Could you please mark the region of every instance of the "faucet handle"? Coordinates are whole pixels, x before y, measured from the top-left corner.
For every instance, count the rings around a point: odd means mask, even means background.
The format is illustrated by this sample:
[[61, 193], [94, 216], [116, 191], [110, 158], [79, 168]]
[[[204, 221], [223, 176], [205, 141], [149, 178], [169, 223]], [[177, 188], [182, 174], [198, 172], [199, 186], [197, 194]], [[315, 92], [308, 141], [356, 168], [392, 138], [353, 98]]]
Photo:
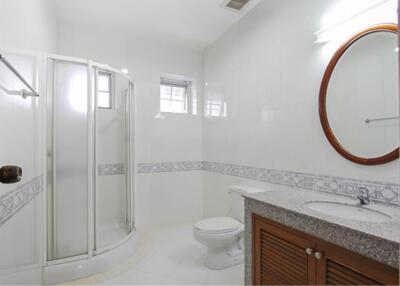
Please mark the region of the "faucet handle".
[[369, 189], [365, 187], [360, 187], [358, 191], [357, 199], [359, 199], [361, 205], [368, 205], [370, 202], [370, 198]]
[[369, 189], [365, 187], [360, 187], [359, 190], [359, 195], [367, 197], [369, 197]]

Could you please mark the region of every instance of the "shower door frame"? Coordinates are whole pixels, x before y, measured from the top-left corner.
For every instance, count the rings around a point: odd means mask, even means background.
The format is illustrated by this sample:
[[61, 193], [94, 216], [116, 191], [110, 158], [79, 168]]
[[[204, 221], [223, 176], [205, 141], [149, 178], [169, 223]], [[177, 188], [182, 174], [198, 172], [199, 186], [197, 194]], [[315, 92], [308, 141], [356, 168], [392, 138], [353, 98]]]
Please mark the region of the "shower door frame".
[[130, 234], [134, 231], [134, 224], [132, 206], [133, 193], [132, 190], [132, 171], [134, 173], [132, 161], [132, 135], [132, 103], [134, 84], [130, 77], [121, 71], [111, 67], [109, 65], [92, 62], [93, 78], [93, 85], [94, 93], [93, 97], [94, 101], [94, 126], [93, 124], [94, 132], [94, 165], [97, 171], [97, 132], [97, 99], [96, 92], [97, 82], [97, 78], [100, 71], [113, 72], [123, 76], [128, 79], [128, 93], [126, 98], [125, 111], [125, 131], [126, 139], [125, 144], [126, 156], [125, 161], [126, 165], [125, 170], [126, 175], [125, 178], [126, 190], [127, 188], [126, 197], [126, 218], [128, 226], [128, 230], [129, 234], [121, 240], [117, 242], [101, 248], [97, 248], [98, 234], [97, 230], [99, 217], [98, 213], [97, 194], [96, 190], [97, 184], [97, 175], [95, 172], [94, 179], [93, 195], [94, 213], [94, 237], [93, 254], [96, 255], [100, 254], [115, 248], [130, 238]]
[[[43, 118], [44, 142], [42, 151], [45, 156], [43, 161], [45, 197], [43, 195], [43, 226], [44, 224], [43, 233], [44, 240], [43, 251], [43, 267], [78, 261], [84, 259], [89, 259], [97, 255], [113, 249], [123, 244], [133, 236], [135, 232], [134, 222], [135, 194], [135, 158], [134, 154], [135, 150], [134, 134], [135, 130], [135, 85], [133, 80], [125, 73], [106, 64], [95, 62], [89, 59], [85, 59], [52, 54], [45, 54], [43, 57], [43, 73], [45, 81], [46, 92], [43, 101]], [[49, 167], [47, 163], [48, 159], [48, 149], [54, 147], [54, 134], [53, 130], [48, 130], [49, 122], [53, 126], [54, 115], [53, 110], [54, 91], [53, 80], [54, 75], [52, 73], [50, 82], [48, 69], [50, 61], [53, 63], [58, 62], [64, 62], [85, 65], [87, 69], [87, 94], [88, 98], [87, 105], [87, 149], [88, 153], [87, 158], [88, 173], [87, 182], [87, 196], [88, 200], [87, 205], [87, 253], [70, 257], [57, 259], [49, 260], [48, 255], [48, 250], [49, 244], [48, 239], [49, 225], [48, 218], [49, 214], [48, 205], [48, 179]], [[96, 230], [96, 213], [95, 200], [97, 171], [96, 160], [96, 125], [96, 89], [95, 84], [96, 70], [105, 70], [116, 73], [123, 76], [128, 79], [129, 83], [128, 105], [126, 107], [126, 116], [127, 120], [126, 133], [128, 144], [126, 144], [127, 155], [125, 172], [126, 176], [127, 204], [127, 219], [129, 223], [129, 234], [124, 238], [116, 243], [97, 250], [95, 248]], [[48, 144], [50, 133], [51, 137], [52, 147]], [[54, 162], [54, 153], [52, 149], [52, 161]], [[53, 175], [54, 169], [54, 163], [53, 164], [53, 171], [49, 174]]]

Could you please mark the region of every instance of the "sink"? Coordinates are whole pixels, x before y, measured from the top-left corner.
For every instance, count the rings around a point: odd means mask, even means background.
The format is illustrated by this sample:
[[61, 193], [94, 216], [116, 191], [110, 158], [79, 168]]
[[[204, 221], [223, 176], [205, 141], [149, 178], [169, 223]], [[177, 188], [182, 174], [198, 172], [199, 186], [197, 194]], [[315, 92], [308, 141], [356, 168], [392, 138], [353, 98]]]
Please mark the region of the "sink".
[[337, 202], [327, 201], [311, 201], [304, 203], [307, 207], [315, 211], [326, 214], [332, 216], [349, 219], [361, 221], [372, 222], [382, 222], [389, 221], [393, 218], [389, 215], [379, 211], [373, 210], [363, 206], [355, 204], [354, 205]]

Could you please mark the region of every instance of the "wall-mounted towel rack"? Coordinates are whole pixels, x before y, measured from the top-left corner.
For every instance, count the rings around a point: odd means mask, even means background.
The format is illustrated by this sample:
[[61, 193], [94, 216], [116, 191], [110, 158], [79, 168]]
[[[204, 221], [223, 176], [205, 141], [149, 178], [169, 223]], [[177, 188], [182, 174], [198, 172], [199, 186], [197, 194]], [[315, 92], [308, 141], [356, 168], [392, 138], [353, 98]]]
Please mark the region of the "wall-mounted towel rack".
[[370, 119], [368, 117], [365, 121], [365, 123], [371, 123], [369, 122], [379, 121], [394, 120], [399, 119], [399, 117], [397, 116], [395, 117], [390, 117], [376, 118]]
[[0, 83], [0, 89], [1, 89], [9, 94], [14, 95], [20, 95], [24, 98], [29, 97], [27, 96], [39, 97], [39, 95], [33, 88], [23, 77], [5, 58], [4, 56], [0, 54], [0, 60], [20, 81], [24, 83], [24, 84], [30, 91], [24, 89], [19, 91], [13, 91], [9, 90], [2, 85]]

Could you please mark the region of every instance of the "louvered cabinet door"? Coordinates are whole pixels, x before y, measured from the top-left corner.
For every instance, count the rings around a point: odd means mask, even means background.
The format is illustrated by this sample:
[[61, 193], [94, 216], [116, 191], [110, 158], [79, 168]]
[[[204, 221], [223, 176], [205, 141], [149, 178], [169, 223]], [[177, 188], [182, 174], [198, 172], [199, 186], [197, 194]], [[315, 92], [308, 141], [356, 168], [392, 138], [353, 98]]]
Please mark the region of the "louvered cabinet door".
[[399, 273], [398, 269], [393, 268], [368, 258], [342, 248], [327, 242], [317, 242], [317, 251], [320, 255], [316, 260], [317, 284], [322, 285], [399, 285]]
[[284, 229], [280, 227], [276, 224], [263, 218], [253, 215], [253, 284], [258, 285], [300, 285], [315, 284], [315, 260], [311, 255], [311, 251], [315, 245], [311, 242], [300, 235]]
[[319, 239], [257, 215], [253, 213], [252, 218], [252, 260], [253, 284], [258, 285], [378, 285], [399, 285], [399, 269], [391, 267], [323, 240]]

